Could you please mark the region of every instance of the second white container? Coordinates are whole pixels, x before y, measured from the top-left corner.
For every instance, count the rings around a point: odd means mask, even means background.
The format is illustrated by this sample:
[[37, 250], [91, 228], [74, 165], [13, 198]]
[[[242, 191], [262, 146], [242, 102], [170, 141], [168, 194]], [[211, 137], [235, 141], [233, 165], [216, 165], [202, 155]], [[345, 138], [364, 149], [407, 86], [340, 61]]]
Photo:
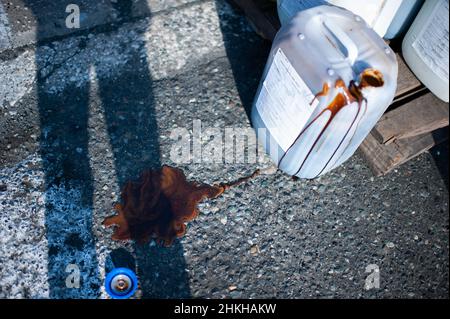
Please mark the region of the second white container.
[[449, 102], [449, 0], [427, 0], [418, 15], [404, 39], [402, 46], [403, 55], [408, 65], [414, 73], [434, 94], [445, 102]]

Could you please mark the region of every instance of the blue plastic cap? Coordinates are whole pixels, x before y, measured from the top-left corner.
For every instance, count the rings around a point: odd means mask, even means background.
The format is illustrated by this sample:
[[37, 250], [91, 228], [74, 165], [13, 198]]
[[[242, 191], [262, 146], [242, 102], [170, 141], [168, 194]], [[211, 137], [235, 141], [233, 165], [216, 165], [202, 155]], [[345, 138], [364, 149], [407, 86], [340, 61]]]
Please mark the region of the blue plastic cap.
[[[105, 288], [108, 294], [114, 299], [127, 299], [131, 297], [135, 292], [137, 288], [138, 284], [138, 280], [136, 274], [131, 270], [127, 268], [116, 268], [107, 274], [105, 281]], [[123, 285], [123, 287], [118, 286], [114, 287], [115, 284], [119, 285]], [[118, 288], [124, 288], [123, 292]]]

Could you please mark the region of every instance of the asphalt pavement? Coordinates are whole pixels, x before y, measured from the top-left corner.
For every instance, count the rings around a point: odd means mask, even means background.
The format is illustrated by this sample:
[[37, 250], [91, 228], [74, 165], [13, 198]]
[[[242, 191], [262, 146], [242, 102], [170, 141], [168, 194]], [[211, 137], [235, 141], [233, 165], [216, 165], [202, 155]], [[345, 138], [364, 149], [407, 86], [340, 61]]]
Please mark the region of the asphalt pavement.
[[[295, 180], [276, 169], [261, 150], [257, 162], [211, 162], [206, 155], [202, 161], [174, 162], [171, 153], [175, 142], [170, 134], [181, 128], [191, 136], [196, 122], [200, 120], [202, 129], [214, 128], [221, 132], [228, 128], [252, 129], [248, 114], [271, 45], [254, 32], [242, 13], [223, 0], [58, 1], [0, 0], [0, 298], [108, 298], [103, 286], [105, 271], [129, 258], [136, 265], [140, 286], [136, 298], [448, 298], [449, 257], [448, 162], [448, 146], [421, 155], [383, 177], [374, 177], [359, 152], [341, 167], [315, 180]], [[260, 168], [266, 173], [200, 205], [200, 216], [188, 225], [187, 234], [170, 247], [161, 247], [152, 242], [146, 245], [111, 241], [112, 231], [101, 226], [102, 220], [113, 213], [112, 205], [120, 200], [120, 189], [128, 180], [137, 178], [144, 169], [159, 167], [164, 164], [181, 167], [189, 179], [212, 184], [235, 180]], [[80, 4], [81, 28], [70, 29], [65, 26], [68, 3]], [[65, 282], [70, 272], [67, 265], [76, 265], [80, 272], [80, 287], [71, 287]], [[380, 284], [367, 286], [375, 271]]]

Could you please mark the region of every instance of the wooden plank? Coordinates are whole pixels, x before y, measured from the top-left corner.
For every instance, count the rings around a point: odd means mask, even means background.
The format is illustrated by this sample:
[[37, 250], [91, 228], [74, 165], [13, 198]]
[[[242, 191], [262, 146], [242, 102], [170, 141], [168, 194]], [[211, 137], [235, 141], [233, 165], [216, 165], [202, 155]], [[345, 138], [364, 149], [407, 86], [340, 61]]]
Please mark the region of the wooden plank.
[[276, 24], [275, 20], [263, 11], [261, 7], [261, 2], [259, 4], [252, 0], [233, 0], [233, 2], [241, 8], [251, 23], [255, 31], [262, 37], [268, 40], [272, 41], [277, 33], [280, 26]]
[[397, 53], [398, 69], [398, 75], [397, 88], [394, 100], [396, 102], [403, 98], [411, 95], [421, 90], [423, 86], [419, 80], [415, 76], [409, 68], [401, 55]]
[[435, 97], [431, 92], [384, 114], [373, 129], [372, 133], [379, 143], [388, 144], [393, 142], [398, 139], [406, 138], [424, 134], [449, 125], [449, 105]]
[[415, 157], [430, 149], [434, 146], [448, 139], [448, 128], [444, 128], [433, 132], [409, 138], [398, 140], [388, 145], [379, 143], [371, 132], [359, 148], [369, 165], [374, 175], [379, 176], [385, 175], [397, 167]]

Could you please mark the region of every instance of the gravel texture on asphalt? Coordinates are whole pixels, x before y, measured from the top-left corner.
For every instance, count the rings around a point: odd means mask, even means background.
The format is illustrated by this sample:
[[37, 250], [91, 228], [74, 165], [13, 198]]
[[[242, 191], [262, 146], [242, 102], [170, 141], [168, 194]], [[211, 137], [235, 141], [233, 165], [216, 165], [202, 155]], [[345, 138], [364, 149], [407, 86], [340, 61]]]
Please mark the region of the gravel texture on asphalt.
[[[133, 17], [104, 30], [96, 26], [37, 45], [32, 44], [0, 53], [0, 298], [107, 298], [103, 285], [106, 269], [125, 260], [114, 256], [123, 249], [131, 253], [141, 283], [135, 298], [312, 298], [433, 298], [448, 298], [449, 235], [448, 188], [432, 156], [427, 152], [384, 177], [374, 177], [359, 153], [339, 168], [315, 180], [294, 180], [276, 169], [260, 149], [257, 163], [213, 163], [207, 153], [200, 163], [174, 163], [171, 154], [175, 140], [170, 136], [176, 129], [183, 128], [192, 136], [194, 121], [201, 120], [202, 129], [251, 128], [248, 114], [270, 46], [254, 33], [243, 16], [226, 2], [218, 1], [173, 1], [153, 16]], [[269, 169], [266, 173], [245, 184], [227, 191], [220, 197], [200, 204], [200, 217], [189, 224], [186, 236], [167, 249], [152, 243], [146, 245], [111, 241], [112, 230], [102, 228], [101, 221], [113, 213], [112, 205], [120, 199], [120, 190], [126, 181], [137, 178], [142, 169], [163, 165], [174, 165], [183, 169], [189, 179], [209, 183], [231, 181], [253, 172], [256, 168]], [[80, 288], [66, 288], [66, 267], [70, 264], [78, 265], [81, 277]], [[371, 264], [379, 268], [380, 288], [366, 289], [367, 269]]]

